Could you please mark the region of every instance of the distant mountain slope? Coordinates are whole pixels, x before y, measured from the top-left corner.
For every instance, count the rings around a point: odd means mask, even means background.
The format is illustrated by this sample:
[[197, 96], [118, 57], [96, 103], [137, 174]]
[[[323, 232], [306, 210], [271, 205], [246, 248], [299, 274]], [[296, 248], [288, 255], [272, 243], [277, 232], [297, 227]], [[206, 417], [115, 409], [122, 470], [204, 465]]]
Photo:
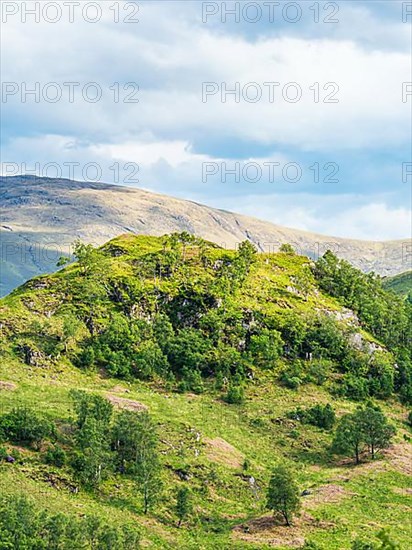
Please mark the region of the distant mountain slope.
[[383, 285], [386, 290], [390, 290], [401, 296], [405, 297], [412, 293], [412, 271], [407, 271], [409, 272], [402, 273], [393, 277], [388, 277], [383, 280]]
[[187, 231], [227, 247], [234, 247], [246, 238], [256, 244], [261, 251], [273, 251], [278, 249], [281, 243], [289, 242], [301, 253], [316, 258], [330, 248], [339, 256], [346, 259], [364, 271], [374, 271], [384, 276], [394, 275], [409, 268], [405, 251], [410, 245], [405, 241], [372, 242], [336, 238], [283, 227], [268, 222], [186, 201], [141, 190], [99, 183], [80, 182], [60, 179], [41, 178], [33, 176], [17, 176], [13, 177], [0, 177], [0, 217], [1, 261], [0, 294], [5, 294], [32, 276], [53, 270], [59, 255], [70, 252], [71, 245], [76, 238], [99, 245], [122, 233], [150, 234], [159, 235], [177, 231]]

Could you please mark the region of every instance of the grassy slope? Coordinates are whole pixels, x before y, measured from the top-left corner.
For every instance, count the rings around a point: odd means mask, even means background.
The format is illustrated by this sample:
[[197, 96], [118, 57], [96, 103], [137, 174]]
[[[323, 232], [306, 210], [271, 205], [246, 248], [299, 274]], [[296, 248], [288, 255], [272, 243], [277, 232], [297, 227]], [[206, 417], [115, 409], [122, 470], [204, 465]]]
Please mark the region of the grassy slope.
[[[0, 408], [4, 411], [17, 404], [27, 403], [64, 425], [73, 414], [68, 393], [71, 388], [81, 388], [134, 400], [147, 405], [158, 426], [164, 465], [165, 495], [158, 510], [147, 518], [141, 517], [139, 500], [132, 486], [123, 480], [112, 480], [105, 483], [98, 495], [81, 491], [74, 495], [65, 487], [64, 478], [70, 479], [70, 474], [47, 467], [39, 461], [38, 454], [22, 449], [23, 463], [13, 465], [0, 463], [0, 489], [6, 493], [25, 492], [50, 509], [96, 514], [114, 522], [132, 519], [142, 525], [148, 548], [216, 549], [229, 548], [283, 548], [300, 545], [307, 536], [326, 550], [348, 549], [354, 536], [378, 531], [380, 527], [389, 526], [394, 538], [406, 549], [412, 535], [408, 506], [408, 489], [412, 446], [404, 438], [409, 432], [405, 424], [406, 410], [396, 403], [385, 403], [384, 408], [399, 428], [395, 444], [381, 460], [354, 468], [349, 464], [330, 460], [325, 450], [331, 436], [321, 430], [284, 419], [285, 413], [298, 406], [333, 401], [326, 389], [310, 385], [302, 387], [298, 392], [285, 389], [276, 383], [276, 373], [261, 372], [248, 387], [246, 404], [242, 406], [226, 405], [213, 389], [200, 396], [167, 392], [161, 384], [137, 382], [128, 383], [104, 377], [96, 373], [83, 373], [63, 361], [41, 367], [27, 367], [8, 351], [1, 356], [0, 380], [15, 383], [15, 390], [0, 390]], [[338, 304], [329, 297], [313, 292], [307, 301], [288, 291], [291, 274], [298, 273], [307, 259], [279, 254], [262, 258], [254, 267], [242, 293], [242, 304], [246, 307], [283, 311], [291, 307], [302, 309], [314, 308], [339, 309]], [[272, 463], [283, 460], [293, 466], [301, 489], [309, 489], [313, 493], [304, 499], [304, 511], [291, 530], [255, 519], [268, 515], [264, 510], [264, 494]], [[58, 285], [75, 275], [76, 268], [71, 266], [65, 270], [44, 279], [51, 286], [41, 289], [30, 283], [4, 300], [1, 317], [3, 337], [11, 331], [21, 330], [41, 312], [54, 309], [59, 301]], [[180, 468], [190, 472], [189, 485], [194, 492], [196, 516], [191, 522], [192, 530], [175, 528], [175, 518], [171, 512], [174, 491], [181, 482], [175, 471]], [[128, 254], [112, 260], [112, 273], [120, 275], [130, 271], [129, 260], [161, 248], [161, 239], [129, 238], [115, 240]], [[256, 477], [257, 490], [253, 491], [242, 471], [243, 457], [250, 461], [249, 475]], [[333, 399], [338, 414], [352, 409], [355, 405], [348, 401]], [[250, 521], [250, 534], [233, 527]], [[208, 253], [217, 257], [223, 253], [212, 248]], [[54, 476], [58, 490], [49, 480]]]

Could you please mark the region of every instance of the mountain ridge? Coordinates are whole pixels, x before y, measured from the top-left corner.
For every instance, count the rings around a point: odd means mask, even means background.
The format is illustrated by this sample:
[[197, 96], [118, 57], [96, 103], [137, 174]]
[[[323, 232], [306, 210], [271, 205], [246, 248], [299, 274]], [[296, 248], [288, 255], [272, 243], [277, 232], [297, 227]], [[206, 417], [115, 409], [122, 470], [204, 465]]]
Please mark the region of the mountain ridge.
[[409, 241], [365, 241], [328, 236], [290, 228], [229, 211], [206, 206], [195, 201], [175, 198], [145, 190], [102, 183], [26, 176], [0, 177], [0, 234], [2, 242], [2, 277], [1, 294], [5, 294], [32, 276], [54, 270], [59, 255], [71, 253], [71, 244], [77, 239], [100, 245], [122, 233], [163, 235], [167, 233], [185, 231], [214, 242], [224, 247], [233, 248], [245, 239], [250, 240], [262, 252], [276, 251], [285, 241], [292, 244], [298, 253], [307, 255], [315, 259], [323, 254], [327, 249], [331, 249], [340, 257], [348, 260], [363, 271], [372, 271], [385, 276], [395, 275], [409, 269], [407, 253]]

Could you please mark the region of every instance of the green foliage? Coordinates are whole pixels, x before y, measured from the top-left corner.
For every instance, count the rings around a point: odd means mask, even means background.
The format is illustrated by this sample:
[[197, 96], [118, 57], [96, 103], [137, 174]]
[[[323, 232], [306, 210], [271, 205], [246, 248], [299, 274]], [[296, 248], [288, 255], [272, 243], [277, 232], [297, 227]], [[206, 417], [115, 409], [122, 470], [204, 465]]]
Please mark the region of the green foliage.
[[104, 430], [109, 426], [112, 415], [113, 409], [112, 404], [106, 399], [96, 394], [90, 394], [82, 390], [71, 390], [70, 395], [74, 403], [74, 409], [77, 415], [77, 426], [81, 429], [88, 418], [94, 419]]
[[138, 442], [133, 467], [138, 486], [143, 498], [143, 512], [146, 514], [155, 504], [159, 498], [162, 484], [160, 478], [161, 468], [157, 446], [158, 446], [158, 440], [154, 425], [148, 413], [143, 412], [138, 414], [139, 431], [137, 432]]
[[248, 348], [253, 360], [255, 364], [263, 368], [274, 368], [276, 361], [282, 356], [284, 343], [282, 339], [281, 334], [277, 331], [264, 328], [257, 334], [251, 336], [249, 346]]
[[278, 513], [282, 515], [287, 525], [289, 526], [293, 516], [300, 509], [300, 494], [297, 486], [290, 471], [283, 466], [278, 466], [273, 470], [267, 492], [267, 500], [266, 507], [271, 510], [276, 514]]
[[70, 550], [84, 548], [98, 548], [102, 550], [108, 550], [112, 548], [119, 550], [133, 550], [140, 547], [140, 532], [134, 527], [127, 525], [118, 528], [104, 523], [96, 518], [88, 517], [80, 519], [64, 514], [51, 514], [44, 510], [37, 509], [33, 503], [24, 496], [15, 497], [0, 497], [0, 550], [58, 550]]
[[412, 329], [412, 306], [408, 301], [404, 301], [393, 294], [385, 291], [382, 287], [382, 281], [372, 273], [366, 275], [354, 268], [346, 261], [337, 259], [329, 250], [323, 257], [318, 260], [314, 273], [322, 289], [338, 299], [346, 306], [354, 310], [362, 323], [371, 333], [393, 351], [402, 367], [395, 371], [382, 356], [375, 358], [376, 364], [371, 366], [370, 379], [376, 375], [375, 380], [370, 380], [369, 394], [381, 397], [387, 397], [395, 389], [403, 392], [403, 398], [407, 403], [412, 397], [412, 347], [411, 343]]
[[293, 247], [289, 243], [285, 243], [281, 245], [279, 249], [280, 252], [283, 253], [290, 255], [295, 255], [296, 252], [295, 251]]
[[352, 544], [352, 550], [400, 550], [400, 546], [393, 542], [388, 534], [385, 530], [381, 530], [377, 535], [379, 542], [365, 541], [361, 539], [355, 540]]
[[72, 466], [80, 482], [91, 487], [98, 487], [102, 481], [108, 476], [113, 461], [113, 457], [110, 448], [110, 442], [107, 437], [111, 419], [113, 407], [108, 401], [100, 396], [92, 394], [88, 394], [83, 391], [75, 390], [70, 393], [74, 401], [74, 407], [77, 414], [77, 430], [75, 434], [76, 451], [72, 459]]
[[[105, 533], [99, 542], [72, 544], [76, 547], [118, 548], [111, 528], [125, 517], [135, 520], [140, 510], [156, 512], [145, 523], [145, 542], [157, 548], [178, 547], [227, 548], [244, 543], [231, 538], [232, 527], [239, 517], [251, 518], [260, 516], [260, 492], [271, 458], [291, 457], [305, 467], [299, 468], [299, 480], [313, 488], [330, 482], [327, 448], [333, 435], [310, 428], [331, 429], [334, 412], [322, 404], [330, 401], [329, 391], [336, 397], [336, 410], [350, 410], [352, 405], [337, 397], [365, 400], [372, 397], [391, 401], [380, 404], [398, 423], [405, 420], [404, 410], [392, 400], [396, 391], [404, 404], [412, 403], [412, 382], [407, 326], [398, 338], [394, 333], [403, 323], [383, 319], [398, 316], [398, 300], [382, 295], [374, 278], [344, 269], [343, 281], [340, 266], [330, 270], [331, 297], [323, 287], [327, 280], [310, 272], [308, 259], [294, 254], [256, 254], [250, 243], [230, 252], [186, 234], [169, 237], [121, 236], [98, 250], [79, 250], [80, 261], [47, 278], [37, 278], [5, 299], [0, 307], [2, 379], [15, 382], [15, 391], [0, 391], [7, 412], [18, 403], [36, 403], [56, 420], [58, 445], [47, 442], [42, 456], [24, 449], [15, 465], [1, 463], [1, 473], [7, 492], [13, 492], [16, 480], [28, 491], [40, 489], [39, 497], [66, 511], [64, 507], [90, 515], [110, 514], [110, 527], [99, 528], [89, 519], [81, 529]], [[364, 476], [350, 476], [351, 491], [362, 496], [354, 500], [344, 499], [337, 505], [327, 502], [313, 515], [333, 522], [334, 528], [327, 533], [320, 525], [301, 523], [302, 534], [325, 548], [346, 548], [366, 524], [405, 524], [405, 495], [391, 489], [404, 487], [405, 480], [388, 460], [388, 468], [375, 470], [373, 488]], [[359, 430], [359, 457], [378, 452], [391, 438], [392, 428], [384, 428], [374, 411], [361, 418], [347, 418], [348, 430], [337, 429], [335, 444], [341, 453], [356, 457], [352, 437]], [[195, 533], [172, 528], [171, 512], [180, 519], [173, 496], [176, 486], [176, 474], [191, 490], [198, 518]], [[119, 383], [109, 377], [127, 379], [128, 397], [148, 405], [154, 420], [144, 421], [137, 412], [115, 412], [103, 396]], [[68, 388], [88, 388], [87, 392], [74, 392], [75, 420], [68, 426]], [[289, 408], [302, 422], [294, 428], [283, 420]], [[76, 490], [73, 479], [79, 481], [79, 494], [74, 497], [47, 485]], [[342, 315], [341, 304], [353, 308], [361, 323], [349, 314]], [[243, 473], [232, 468], [238, 450], [238, 467], [246, 456]], [[2, 454], [17, 456], [10, 439]], [[278, 382], [295, 389], [307, 384], [300, 392], [285, 391]], [[395, 534], [399, 540], [407, 540], [405, 527]], [[338, 464], [335, 470], [345, 476], [345, 466]], [[187, 398], [175, 390], [199, 394]], [[242, 406], [226, 406], [219, 397]], [[67, 461], [58, 455], [63, 446]], [[384, 515], [390, 505], [391, 516]]]
[[192, 511], [191, 495], [189, 487], [182, 487], [177, 490], [176, 497], [176, 514], [178, 518], [178, 527], [180, 527], [183, 521], [187, 519]]
[[66, 453], [64, 449], [58, 445], [53, 446], [48, 448], [44, 456], [44, 461], [48, 464], [53, 465], [58, 467], [62, 467], [66, 464], [67, 458]]
[[344, 415], [340, 420], [337, 427], [332, 447], [336, 453], [354, 457], [356, 464], [359, 464], [361, 454], [367, 447], [372, 459], [376, 457], [377, 452], [389, 446], [395, 431], [394, 427], [390, 424], [385, 416], [379, 408], [368, 405], [367, 406], [358, 408], [354, 413]]
[[228, 389], [225, 399], [229, 404], [236, 404], [241, 405], [244, 401], [244, 387], [238, 384], [230, 383]]
[[377, 452], [382, 449], [387, 448], [390, 444], [395, 432], [394, 426], [390, 424], [385, 416], [379, 408], [370, 406], [367, 406], [357, 412], [359, 419], [359, 427], [364, 439], [365, 444], [367, 445], [372, 459], [374, 459]]
[[392, 277], [385, 277], [382, 281], [382, 285], [385, 290], [391, 291], [400, 296], [406, 299], [410, 296], [412, 296], [412, 270]]
[[335, 422], [335, 414], [333, 409], [330, 404], [322, 405], [318, 404], [313, 407], [305, 409], [298, 408], [287, 416], [300, 421], [304, 423], [310, 424], [318, 427], [322, 429], [329, 430], [334, 426]]
[[148, 413], [144, 411], [139, 413], [124, 411], [117, 416], [112, 432], [112, 446], [116, 453], [116, 462], [118, 470], [133, 477], [137, 482], [139, 490], [143, 498], [143, 510], [145, 514], [154, 506], [160, 494], [161, 486], [160, 474], [161, 468], [157, 446], [158, 440], [154, 425]]
[[33, 410], [23, 406], [16, 408], [0, 417], [0, 428], [6, 438], [15, 443], [19, 443], [32, 445], [37, 449], [43, 440], [52, 436], [55, 431], [53, 424], [40, 416]]
[[304, 377], [302, 365], [300, 361], [295, 361], [287, 366], [282, 370], [279, 379], [282, 384], [288, 388], [293, 390], [297, 390], [303, 382]]

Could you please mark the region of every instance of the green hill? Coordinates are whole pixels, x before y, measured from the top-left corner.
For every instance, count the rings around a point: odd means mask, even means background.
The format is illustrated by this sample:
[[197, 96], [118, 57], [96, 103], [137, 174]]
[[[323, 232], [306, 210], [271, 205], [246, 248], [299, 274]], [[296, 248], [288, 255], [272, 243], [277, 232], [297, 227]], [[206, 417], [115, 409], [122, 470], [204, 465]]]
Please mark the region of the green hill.
[[386, 290], [391, 291], [397, 294], [406, 298], [408, 295], [412, 295], [412, 270], [404, 273], [397, 275], [393, 277], [387, 277], [383, 279], [383, 286]]
[[[411, 305], [383, 290], [379, 278], [364, 274], [329, 253], [315, 263], [285, 247], [278, 254], [258, 254], [248, 242], [234, 252], [183, 233], [160, 237], [122, 235], [99, 249], [78, 243], [76, 250], [77, 261], [54, 274], [34, 278], [0, 301], [0, 441], [0, 534], [16, 537], [12, 519], [16, 509], [33, 541], [36, 536], [49, 548], [43, 525], [50, 525], [47, 536], [63, 541], [58, 548], [110, 548], [253, 549], [303, 547], [335, 550], [350, 549], [354, 539], [377, 541], [377, 533], [384, 527], [400, 548], [407, 548], [412, 535], [409, 521], [411, 434], [406, 415], [412, 404]], [[378, 443], [378, 456], [371, 461], [366, 440], [361, 445], [361, 465], [354, 466], [351, 456], [335, 454], [330, 448], [342, 416], [367, 403], [372, 414], [378, 406], [397, 431], [390, 444]], [[267, 486], [274, 465], [286, 464], [300, 489], [301, 509], [289, 527], [265, 509]], [[175, 494], [184, 487], [189, 490], [191, 505], [179, 528]]]

